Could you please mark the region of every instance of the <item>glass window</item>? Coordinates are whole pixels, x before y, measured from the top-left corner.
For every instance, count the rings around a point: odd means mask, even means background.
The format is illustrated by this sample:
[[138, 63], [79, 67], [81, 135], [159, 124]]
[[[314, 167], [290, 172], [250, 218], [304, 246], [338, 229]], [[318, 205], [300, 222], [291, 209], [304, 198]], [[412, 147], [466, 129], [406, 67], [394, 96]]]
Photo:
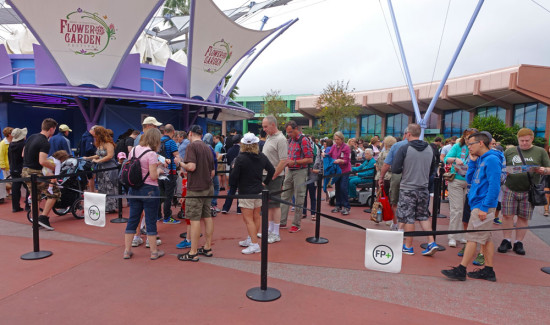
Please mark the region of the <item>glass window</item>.
[[477, 114], [475, 115], [482, 117], [495, 116], [499, 118], [500, 120], [505, 121], [506, 115], [506, 111], [504, 108], [497, 106], [490, 106], [486, 107], [481, 107], [477, 109]]
[[397, 137], [402, 137], [403, 135], [403, 131], [406, 127], [408, 124], [409, 118], [407, 115], [403, 114], [388, 114], [387, 116], [386, 135], [391, 135]]
[[519, 104], [515, 105], [514, 110], [514, 124], [518, 124], [520, 127], [524, 127], [532, 129], [537, 137], [544, 137], [545, 133], [547, 113], [547, 106], [541, 103], [527, 103], [525, 104]]
[[547, 106], [539, 103], [538, 105], [536, 123], [535, 130], [535, 136], [544, 137], [545, 137], [546, 122], [547, 116]]
[[376, 115], [366, 115], [361, 117], [361, 126], [360, 130], [361, 130], [360, 136], [367, 136], [380, 135], [381, 131], [382, 118], [380, 116]]
[[260, 113], [263, 109], [263, 102], [261, 101], [252, 101], [246, 103], [246, 108], [247, 108], [255, 112], [256, 113]]
[[455, 110], [453, 111], [448, 111], [444, 113], [443, 118], [443, 135], [447, 138], [453, 136], [461, 136], [464, 129], [468, 129], [470, 121], [469, 120], [469, 112], [464, 110]]
[[290, 100], [290, 112], [293, 113], [295, 112], [295, 102], [297, 101], [293, 100]]
[[516, 106], [514, 114], [514, 124], [518, 124], [521, 127], [523, 127], [524, 123], [524, 109], [525, 105], [521, 104]]

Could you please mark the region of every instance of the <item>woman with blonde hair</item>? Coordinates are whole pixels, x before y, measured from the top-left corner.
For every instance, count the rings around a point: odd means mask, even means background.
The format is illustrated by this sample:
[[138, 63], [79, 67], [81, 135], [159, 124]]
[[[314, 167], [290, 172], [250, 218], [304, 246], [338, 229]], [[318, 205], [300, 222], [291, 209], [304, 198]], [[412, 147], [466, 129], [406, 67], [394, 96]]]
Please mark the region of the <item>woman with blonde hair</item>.
[[[96, 149], [96, 155], [84, 158], [97, 164], [96, 166], [96, 170], [106, 169], [117, 166], [114, 155], [115, 149], [115, 145], [112, 138], [109, 134], [108, 130], [101, 126], [94, 126], [94, 136]], [[115, 195], [117, 194], [118, 184], [118, 170], [115, 169], [104, 172], [97, 173], [96, 177], [96, 181], [99, 193]], [[107, 197], [106, 202], [106, 213], [113, 213], [117, 208], [117, 200], [113, 198]]]
[[[259, 153], [259, 138], [252, 133], [246, 133], [241, 140], [240, 152], [234, 161], [234, 165], [229, 178], [229, 186], [232, 188], [238, 188], [239, 195], [254, 194], [260, 194], [263, 189], [262, 182], [264, 169], [268, 172], [263, 182], [267, 186], [272, 179], [275, 169], [268, 159], [263, 153]], [[246, 240], [239, 242], [239, 245], [246, 248], [242, 250], [242, 254], [250, 254], [262, 252], [261, 251], [256, 234], [258, 233], [260, 225], [260, 212], [262, 203], [261, 199], [240, 199], [238, 204], [242, 211], [243, 215], [243, 220], [247, 228], [248, 236]]]
[[[136, 157], [140, 160], [141, 173], [144, 180], [144, 184], [138, 188], [129, 187], [129, 196], [149, 196], [158, 197], [160, 193], [158, 185], [158, 171], [157, 167], [161, 164], [158, 160], [158, 156], [157, 152], [160, 146], [161, 132], [156, 128], [148, 128], [140, 139], [139, 145], [133, 148], [128, 155], [129, 159]], [[130, 213], [124, 237], [125, 249], [123, 259], [130, 259], [133, 255], [131, 249], [133, 240], [143, 212], [145, 213], [146, 233], [150, 248], [150, 259], [155, 260], [163, 256], [164, 252], [157, 249], [157, 218], [160, 202], [158, 198], [129, 198]]]

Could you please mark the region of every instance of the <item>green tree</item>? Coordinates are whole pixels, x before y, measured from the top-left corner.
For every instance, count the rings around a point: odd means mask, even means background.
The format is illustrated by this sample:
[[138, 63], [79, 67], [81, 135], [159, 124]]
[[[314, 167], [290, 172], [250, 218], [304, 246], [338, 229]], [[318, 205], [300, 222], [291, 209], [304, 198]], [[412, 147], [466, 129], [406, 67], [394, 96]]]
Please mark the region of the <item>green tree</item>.
[[280, 95], [280, 90], [270, 90], [264, 97], [264, 102], [262, 112], [261, 112], [264, 116], [273, 115], [277, 120], [279, 130], [283, 130], [287, 121], [283, 114], [290, 112], [289, 108], [287, 107], [287, 103]]
[[[190, 14], [190, 5], [189, 0], [166, 0], [163, 7], [162, 14], [165, 22], [167, 22], [170, 26], [174, 26], [173, 22], [169, 19], [167, 19], [168, 17], [179, 16], [186, 16]], [[184, 51], [186, 53], [188, 53], [188, 46], [189, 34], [187, 31], [185, 34], [185, 39], [186, 41]]]
[[[235, 100], [238, 93], [239, 87], [237, 86], [235, 86], [232, 90], [229, 96], [232, 100]], [[228, 84], [232, 76], [233, 75], [226, 75], [224, 78], [224, 90], [226, 86], [227, 87]]]
[[329, 133], [333, 133], [339, 130], [350, 129], [357, 124], [355, 119], [361, 110], [355, 103], [355, 98], [348, 92], [349, 82], [344, 83], [344, 80], [331, 83], [324, 89], [317, 102], [317, 106], [321, 108], [321, 110], [317, 115], [321, 120], [320, 127], [323, 129], [320, 131], [325, 131]]
[[520, 127], [516, 124], [510, 127], [507, 126], [504, 121], [495, 116], [491, 116], [485, 117], [476, 116], [473, 121], [471, 126], [481, 131], [488, 131], [493, 137], [496, 141], [501, 142], [502, 146], [511, 145], [517, 145], [517, 132], [519, 131]]

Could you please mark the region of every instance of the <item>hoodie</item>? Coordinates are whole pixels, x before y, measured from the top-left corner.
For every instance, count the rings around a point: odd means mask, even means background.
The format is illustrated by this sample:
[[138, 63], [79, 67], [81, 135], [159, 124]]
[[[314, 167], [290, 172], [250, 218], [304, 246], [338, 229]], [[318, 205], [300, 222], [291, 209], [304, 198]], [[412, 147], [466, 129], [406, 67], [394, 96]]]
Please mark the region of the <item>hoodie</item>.
[[432, 149], [427, 142], [420, 140], [413, 140], [399, 148], [393, 159], [392, 166], [392, 173], [397, 174], [402, 174], [400, 188], [404, 190], [428, 190], [428, 187], [430, 174], [434, 172], [437, 167], [436, 159]]
[[[238, 189], [239, 194], [259, 194], [263, 191], [262, 180], [267, 186], [272, 179], [275, 169], [268, 159], [263, 153], [256, 154], [248, 152], [241, 152], [235, 159], [233, 168], [231, 171], [229, 178], [229, 187]], [[264, 181], [263, 172], [264, 168], [267, 172], [267, 174]]]
[[469, 204], [472, 210], [476, 208], [480, 209], [481, 211], [488, 212], [489, 208], [496, 208], [498, 203], [498, 198], [501, 186], [501, 175], [504, 158], [503, 153], [495, 150], [490, 150], [474, 161], [470, 161], [468, 164], [468, 170], [466, 176], [466, 180], [470, 188], [468, 195]]

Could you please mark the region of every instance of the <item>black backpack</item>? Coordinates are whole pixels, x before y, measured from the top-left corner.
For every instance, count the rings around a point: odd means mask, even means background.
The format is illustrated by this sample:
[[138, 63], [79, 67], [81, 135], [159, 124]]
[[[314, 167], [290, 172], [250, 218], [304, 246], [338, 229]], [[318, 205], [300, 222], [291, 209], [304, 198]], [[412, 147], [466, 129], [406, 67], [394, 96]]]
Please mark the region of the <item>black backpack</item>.
[[118, 157], [118, 153], [123, 152], [128, 155], [126, 143], [127, 138], [120, 138], [122, 139], [118, 139], [115, 145], [115, 153], [114, 157]]
[[152, 151], [151, 149], [146, 150], [138, 157], [135, 156], [135, 147], [132, 152], [133, 157], [123, 162], [120, 173], [119, 178], [119, 182], [127, 188], [140, 188], [144, 184], [145, 180], [149, 175], [149, 171], [143, 178], [142, 173], [140, 159], [145, 153]]

